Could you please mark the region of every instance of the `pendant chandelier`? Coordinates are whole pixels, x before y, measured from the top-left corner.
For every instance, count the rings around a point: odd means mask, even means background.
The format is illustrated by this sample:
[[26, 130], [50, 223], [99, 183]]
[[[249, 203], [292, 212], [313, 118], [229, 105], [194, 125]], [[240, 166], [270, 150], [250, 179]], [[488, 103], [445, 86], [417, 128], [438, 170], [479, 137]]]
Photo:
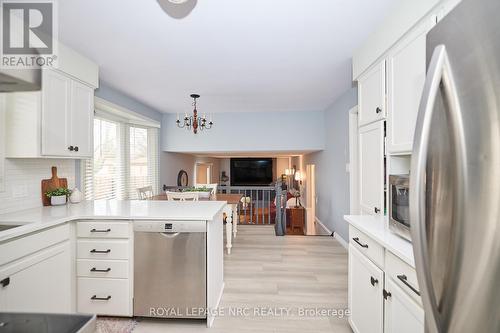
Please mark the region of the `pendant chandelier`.
[[207, 120], [206, 114], [200, 117], [199, 118], [197, 108], [197, 99], [201, 96], [197, 94], [191, 94], [190, 97], [193, 98], [193, 106], [194, 108], [192, 117], [186, 113], [182, 122], [180, 119], [178, 113], [176, 123], [179, 128], [185, 128], [189, 130], [192, 129], [194, 134], [198, 134], [198, 130], [202, 131], [206, 129], [211, 129], [213, 125], [212, 117], [210, 115], [210, 120]]

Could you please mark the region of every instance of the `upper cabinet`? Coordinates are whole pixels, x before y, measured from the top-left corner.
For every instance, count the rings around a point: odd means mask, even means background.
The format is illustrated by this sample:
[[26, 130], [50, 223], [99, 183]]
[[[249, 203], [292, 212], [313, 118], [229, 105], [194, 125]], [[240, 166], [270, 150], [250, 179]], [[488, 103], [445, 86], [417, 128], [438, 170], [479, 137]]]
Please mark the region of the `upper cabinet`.
[[385, 60], [375, 65], [358, 79], [358, 93], [359, 115], [358, 121], [359, 127], [381, 119], [384, 119], [386, 115], [386, 105], [385, 101], [386, 87], [386, 79]]
[[360, 128], [358, 140], [359, 146], [359, 203], [361, 214], [384, 215], [384, 126], [383, 121], [379, 121]]
[[41, 118], [41, 155], [56, 156], [63, 156], [67, 153], [66, 148], [69, 144], [71, 134], [70, 132], [71, 118], [70, 93], [72, 80], [68, 77], [55, 71], [49, 70], [44, 70], [42, 75], [42, 95]]
[[72, 120], [71, 123], [71, 139], [69, 147], [74, 146], [74, 155], [81, 157], [92, 157], [93, 153], [93, 130], [94, 108], [94, 88], [73, 80], [71, 86], [70, 103]]
[[97, 66], [82, 57], [65, 49], [66, 60], [74, 56], [75, 70], [69, 65], [73, 62], [68, 61], [59, 69], [42, 69], [42, 90], [35, 92], [17, 92], [6, 95], [6, 129], [5, 133], [8, 144], [6, 148], [6, 158], [91, 158], [93, 153], [94, 90], [97, 86]]
[[387, 123], [388, 127], [387, 138], [387, 147], [389, 153], [398, 154], [411, 153], [412, 149], [415, 126], [421, 97], [425, 81], [426, 73], [426, 36], [428, 31], [435, 25], [436, 17], [434, 16], [425, 20], [418, 26], [401, 40], [398, 44], [389, 51], [387, 59]]

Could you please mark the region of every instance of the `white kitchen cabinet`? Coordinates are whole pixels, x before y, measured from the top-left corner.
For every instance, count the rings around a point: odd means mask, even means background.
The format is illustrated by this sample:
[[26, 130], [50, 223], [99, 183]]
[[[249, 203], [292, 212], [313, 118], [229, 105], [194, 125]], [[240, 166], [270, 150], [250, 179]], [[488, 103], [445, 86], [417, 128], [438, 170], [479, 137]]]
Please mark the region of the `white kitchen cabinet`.
[[359, 190], [360, 208], [362, 214], [384, 214], [384, 124], [383, 120], [359, 128], [359, 138], [358, 142], [359, 146]]
[[388, 152], [395, 154], [411, 153], [413, 144], [413, 139], [418, 111], [425, 81], [426, 73], [426, 36], [428, 31], [435, 25], [436, 16], [427, 19], [406, 36], [394, 47], [389, 51], [387, 63], [387, 122], [388, 130], [387, 134], [388, 146]]
[[42, 72], [42, 90], [38, 92], [23, 92], [8, 94], [6, 98], [6, 138], [9, 143], [7, 147], [6, 156], [10, 158], [91, 158], [93, 153], [94, 88], [60, 71], [45, 68]]
[[5, 175], [4, 171], [5, 155], [5, 94], [0, 94], [0, 192], [3, 192], [5, 187]]
[[383, 60], [365, 73], [358, 80], [358, 106], [359, 112], [358, 125], [362, 126], [385, 118], [386, 114], [386, 77], [385, 60]]
[[384, 322], [384, 333], [397, 333], [401, 332], [410, 333], [423, 333], [425, 325], [424, 320], [424, 312], [422, 308], [390, 278], [386, 278], [385, 285], [385, 299]]
[[42, 98], [41, 121], [41, 133], [42, 139], [41, 154], [49, 156], [64, 156], [68, 154], [68, 150], [71, 140], [71, 107], [70, 103], [71, 85], [71, 79], [61, 73], [51, 70], [43, 70], [42, 81]]
[[85, 220], [76, 222], [76, 230], [77, 240], [76, 244], [77, 272], [77, 311], [83, 313], [95, 313], [100, 315], [133, 316], [133, 246], [132, 242], [133, 224], [128, 221], [111, 221]]
[[4, 311], [67, 313], [72, 312], [71, 269], [72, 264], [70, 242], [65, 240], [65, 242], [39, 251], [8, 264], [0, 267], [0, 312]]
[[349, 322], [355, 333], [383, 333], [383, 295], [384, 276], [383, 271], [376, 266], [362, 254], [351, 244], [349, 246], [349, 256], [348, 263], [349, 267], [348, 288], [348, 298], [350, 313]]
[[74, 145], [74, 155], [81, 157], [93, 157], [93, 131], [94, 109], [94, 88], [82, 83], [73, 80], [71, 86], [71, 114], [72, 116], [70, 129], [71, 133], [70, 137], [71, 137], [70, 145]]

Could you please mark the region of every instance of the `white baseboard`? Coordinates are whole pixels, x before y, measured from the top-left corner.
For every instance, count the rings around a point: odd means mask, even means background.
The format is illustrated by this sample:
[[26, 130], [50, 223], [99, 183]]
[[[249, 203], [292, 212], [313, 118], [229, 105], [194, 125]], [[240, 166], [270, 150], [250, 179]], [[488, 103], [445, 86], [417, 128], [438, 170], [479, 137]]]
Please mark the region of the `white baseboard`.
[[338, 233], [334, 232], [333, 232], [327, 227], [316, 217], [315, 218], [316, 223], [317, 223], [330, 234], [334, 233], [333, 234], [335, 239], [346, 249], [348, 249], [348, 244]]
[[315, 222], [319, 224], [325, 231], [327, 231], [328, 234], [332, 234], [332, 231], [328, 228], [316, 217], [315, 218]]
[[342, 238], [338, 233], [334, 233], [334, 237], [347, 251], [348, 249], [348, 245], [347, 241]]

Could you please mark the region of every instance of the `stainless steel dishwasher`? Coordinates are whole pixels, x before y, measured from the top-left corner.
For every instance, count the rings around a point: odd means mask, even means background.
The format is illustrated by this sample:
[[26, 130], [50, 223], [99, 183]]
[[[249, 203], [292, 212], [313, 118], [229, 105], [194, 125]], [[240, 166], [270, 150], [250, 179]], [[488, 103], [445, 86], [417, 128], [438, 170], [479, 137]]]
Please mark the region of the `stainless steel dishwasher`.
[[206, 309], [206, 277], [206, 221], [134, 221], [134, 316], [166, 318], [206, 318], [203, 312], [195, 309]]

